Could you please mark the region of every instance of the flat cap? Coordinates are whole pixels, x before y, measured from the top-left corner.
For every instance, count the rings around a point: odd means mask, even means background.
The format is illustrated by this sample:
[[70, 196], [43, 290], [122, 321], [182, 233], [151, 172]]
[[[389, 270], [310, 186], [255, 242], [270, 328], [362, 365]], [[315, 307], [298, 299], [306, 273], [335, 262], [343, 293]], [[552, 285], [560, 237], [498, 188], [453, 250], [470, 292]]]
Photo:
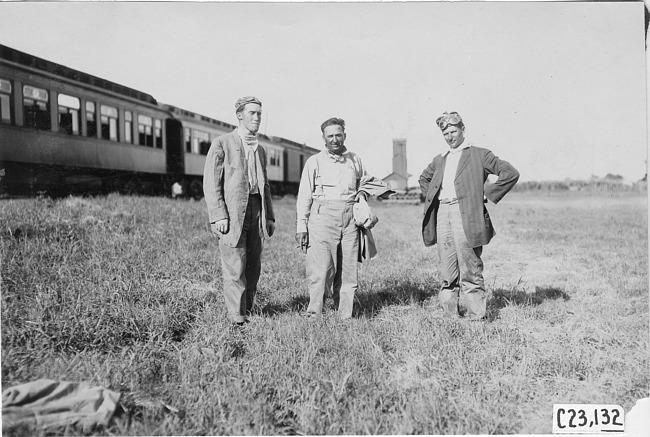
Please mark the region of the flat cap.
[[235, 104], [236, 112], [240, 112], [244, 107], [246, 104], [253, 103], [257, 104], [261, 106], [262, 106], [262, 104], [260, 100], [253, 96], [246, 96], [238, 99]]

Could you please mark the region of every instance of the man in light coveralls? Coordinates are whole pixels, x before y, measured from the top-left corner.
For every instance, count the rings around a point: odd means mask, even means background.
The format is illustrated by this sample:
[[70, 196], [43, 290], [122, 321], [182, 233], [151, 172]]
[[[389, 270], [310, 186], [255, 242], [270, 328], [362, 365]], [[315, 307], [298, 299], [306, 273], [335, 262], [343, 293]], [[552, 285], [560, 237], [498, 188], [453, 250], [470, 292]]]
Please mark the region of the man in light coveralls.
[[[482, 319], [486, 313], [486, 296], [483, 277], [482, 246], [487, 245], [495, 233], [485, 203], [489, 200], [496, 204], [513, 188], [519, 177], [519, 172], [507, 162], [498, 158], [489, 150], [473, 146], [465, 137], [465, 126], [461, 117], [457, 112], [445, 113], [435, 121], [449, 147], [447, 151], [436, 156], [418, 179], [425, 200], [422, 233], [425, 246], [438, 245], [442, 283], [439, 300], [445, 312], [454, 316], [466, 316], [470, 319]], [[488, 174], [498, 175], [498, 179], [492, 184], [485, 186]]]
[[310, 317], [322, 314], [325, 294], [331, 292], [340, 319], [349, 319], [352, 315], [354, 295], [358, 287], [359, 230], [355, 222], [352, 207], [361, 195], [366, 200], [368, 193], [375, 194], [368, 186], [384, 186], [382, 192], [386, 191], [385, 185], [373, 178], [368, 176], [360, 158], [346, 148], [345, 121], [339, 118], [331, 118], [322, 123], [321, 129], [326, 149], [308, 159], [303, 170], [297, 198], [297, 227], [296, 240], [306, 256], [306, 271], [308, 277], [310, 300], [305, 316]]
[[266, 152], [258, 142], [257, 135], [261, 122], [262, 104], [256, 97], [250, 96], [238, 99], [235, 104], [236, 114], [239, 124], [233, 132], [214, 138], [207, 155], [204, 170], [204, 193], [212, 232], [218, 237], [222, 264], [223, 282], [223, 291], [229, 318], [234, 325], [241, 327], [252, 313], [261, 267], [262, 240], [273, 235], [275, 228], [275, 221], [266, 169]]

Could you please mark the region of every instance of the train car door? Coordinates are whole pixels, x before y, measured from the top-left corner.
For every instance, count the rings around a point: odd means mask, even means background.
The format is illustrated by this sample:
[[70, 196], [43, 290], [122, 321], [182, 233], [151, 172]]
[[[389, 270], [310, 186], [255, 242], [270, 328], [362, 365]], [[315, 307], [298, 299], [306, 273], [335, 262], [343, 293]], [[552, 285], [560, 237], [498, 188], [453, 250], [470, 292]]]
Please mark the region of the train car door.
[[166, 163], [167, 173], [175, 179], [182, 179], [185, 172], [184, 165], [183, 138], [183, 127], [180, 121], [170, 117], [166, 119], [167, 146], [166, 155], [167, 165]]

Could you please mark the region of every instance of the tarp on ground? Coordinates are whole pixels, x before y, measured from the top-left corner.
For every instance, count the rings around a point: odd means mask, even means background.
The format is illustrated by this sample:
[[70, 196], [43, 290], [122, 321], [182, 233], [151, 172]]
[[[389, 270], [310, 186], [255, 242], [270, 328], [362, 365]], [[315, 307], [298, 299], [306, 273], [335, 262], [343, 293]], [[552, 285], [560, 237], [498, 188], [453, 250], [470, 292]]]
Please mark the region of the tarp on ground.
[[99, 425], [106, 426], [116, 410], [120, 397], [120, 393], [98, 386], [92, 387], [87, 383], [62, 382], [46, 379], [39, 380], [14, 386], [3, 391], [2, 398], [2, 414], [3, 428], [20, 424], [32, 424], [38, 427], [46, 428], [64, 426], [80, 426], [85, 430], [89, 430]]

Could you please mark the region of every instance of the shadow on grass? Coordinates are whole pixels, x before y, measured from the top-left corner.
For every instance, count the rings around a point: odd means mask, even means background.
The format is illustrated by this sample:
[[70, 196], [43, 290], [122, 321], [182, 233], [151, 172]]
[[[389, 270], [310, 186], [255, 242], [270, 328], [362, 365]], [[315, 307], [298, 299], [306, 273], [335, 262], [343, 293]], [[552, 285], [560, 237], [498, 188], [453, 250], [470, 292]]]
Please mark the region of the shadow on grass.
[[[438, 304], [437, 297], [440, 286], [439, 281], [433, 281], [425, 286], [409, 279], [405, 280], [387, 280], [380, 290], [361, 290], [356, 293], [353, 311], [353, 318], [372, 318], [378, 315], [385, 306], [396, 306], [423, 305], [428, 300], [433, 306]], [[502, 288], [491, 290], [492, 295], [487, 305], [486, 321], [493, 321], [499, 317], [500, 310], [508, 305], [531, 306], [539, 305], [547, 300], [553, 300], [562, 299], [566, 301], [570, 299], [569, 295], [563, 290], [555, 287], [535, 287], [535, 291], [531, 293], [519, 290]], [[305, 311], [309, 303], [309, 295], [295, 296], [287, 303], [270, 302], [264, 305], [260, 311], [263, 316], [273, 316], [284, 313]], [[326, 296], [324, 307], [326, 309], [336, 310], [331, 296]]]
[[406, 281], [402, 280], [385, 281], [387, 282], [380, 290], [376, 291], [371, 290], [358, 292], [355, 296], [355, 302], [353, 312], [353, 317], [359, 317], [374, 318], [385, 306], [399, 306], [420, 305], [432, 296], [431, 290], [437, 290], [439, 286], [437, 282], [425, 286], [407, 279]]
[[[409, 280], [400, 282], [396, 280], [386, 285], [377, 291], [356, 291], [352, 317], [357, 318], [362, 317], [371, 318], [375, 316], [386, 306], [406, 306], [415, 304], [420, 305], [432, 295], [424, 287]], [[287, 303], [281, 303], [270, 302], [264, 305], [260, 311], [263, 316], [273, 316], [288, 312], [294, 312], [298, 313], [306, 310], [309, 304], [309, 295], [304, 295], [295, 296]], [[336, 311], [335, 305], [332, 296], [328, 294], [325, 298], [323, 307], [325, 311]], [[438, 288], [437, 284], [433, 284], [433, 289]]]
[[547, 300], [552, 300], [563, 299], [565, 302], [571, 298], [564, 290], [554, 287], [536, 287], [534, 293], [527, 293], [524, 291], [512, 289], [496, 289], [492, 291], [492, 296], [488, 303], [486, 318], [489, 322], [498, 318], [500, 310], [505, 307], [510, 305], [527, 306], [536, 306], [541, 304]]
[[[384, 286], [379, 290], [360, 290], [355, 293], [355, 297], [352, 317], [357, 318], [362, 317], [371, 318], [375, 316], [386, 306], [397, 306], [420, 305], [432, 296], [431, 291], [440, 288], [436, 282], [426, 287], [410, 280], [396, 280], [385, 281]], [[288, 312], [294, 312], [298, 313], [306, 310], [309, 304], [309, 296], [305, 294], [291, 297], [293, 298], [287, 303], [268, 302], [259, 310], [262, 316], [273, 316]], [[337, 311], [332, 297], [329, 293], [325, 298], [323, 307], [325, 311]]]
[[[427, 301], [433, 305], [437, 305], [437, 296], [440, 285], [436, 280], [425, 287], [421, 284], [408, 280], [390, 284], [375, 292], [371, 291], [357, 293], [352, 317], [361, 317], [374, 318], [385, 306], [397, 306], [422, 305]], [[492, 290], [492, 295], [487, 305], [486, 321], [493, 321], [499, 317], [500, 310], [509, 305], [534, 306], [541, 305], [544, 301], [561, 299], [566, 301], [571, 298], [564, 290], [554, 287], [535, 287], [535, 291], [531, 293], [513, 289], [500, 289]]]
[[273, 302], [269, 302], [262, 307], [260, 311], [263, 316], [273, 316], [287, 312], [300, 312], [306, 310], [309, 303], [309, 295], [301, 295], [299, 296], [294, 296], [288, 304], [281, 304]]

